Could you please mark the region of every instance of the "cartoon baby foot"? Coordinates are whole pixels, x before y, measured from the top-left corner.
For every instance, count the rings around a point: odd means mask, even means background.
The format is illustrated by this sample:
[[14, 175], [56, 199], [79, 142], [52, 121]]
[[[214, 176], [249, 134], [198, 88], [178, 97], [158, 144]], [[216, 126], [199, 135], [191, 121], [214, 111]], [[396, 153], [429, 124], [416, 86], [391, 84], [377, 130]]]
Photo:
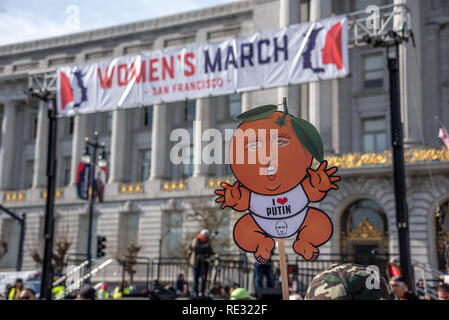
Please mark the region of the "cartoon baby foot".
[[306, 241], [296, 240], [293, 245], [293, 248], [295, 252], [303, 257], [306, 261], [310, 261], [312, 262], [316, 261], [319, 255], [319, 249], [311, 244], [310, 242]]
[[271, 257], [271, 253], [274, 247], [274, 241], [272, 238], [266, 237], [268, 238], [261, 239], [254, 254], [255, 259], [260, 263], [264, 263]]

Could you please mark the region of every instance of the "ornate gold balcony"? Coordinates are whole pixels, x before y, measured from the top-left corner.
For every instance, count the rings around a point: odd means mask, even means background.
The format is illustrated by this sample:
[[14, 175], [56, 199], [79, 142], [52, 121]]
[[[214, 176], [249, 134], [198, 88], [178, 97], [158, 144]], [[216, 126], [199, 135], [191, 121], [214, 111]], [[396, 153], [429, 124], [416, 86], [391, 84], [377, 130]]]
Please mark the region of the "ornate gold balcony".
[[139, 194], [144, 192], [144, 184], [142, 183], [128, 183], [126, 184], [121, 184], [119, 187], [119, 193], [122, 194]]
[[188, 183], [186, 179], [181, 179], [183, 180], [173, 181], [163, 181], [161, 184], [161, 191], [166, 192], [178, 191], [182, 191], [187, 190]]
[[[392, 156], [391, 151], [386, 151], [379, 154], [372, 153], [370, 154], [363, 154], [357, 153], [347, 154], [340, 156], [327, 157], [329, 166], [336, 166], [342, 168], [354, 168], [372, 165], [386, 165], [392, 163]], [[449, 150], [445, 148], [441, 149], [409, 149], [404, 151], [404, 158], [407, 163], [430, 162], [432, 161], [445, 162], [449, 162]]]
[[221, 182], [225, 182], [229, 184], [233, 184], [235, 180], [235, 178], [230, 176], [230, 177], [218, 177], [208, 179], [208, 180], [206, 183], [206, 188], [209, 189], [214, 189], [221, 188], [220, 184]]
[[[55, 199], [59, 199], [63, 198], [63, 188], [60, 188], [55, 190]], [[40, 198], [44, 200], [48, 199], [47, 198], [47, 190], [42, 190], [41, 193]]]
[[26, 197], [26, 191], [22, 190], [17, 190], [19, 191], [7, 191], [4, 196], [4, 202], [20, 202], [25, 201]]

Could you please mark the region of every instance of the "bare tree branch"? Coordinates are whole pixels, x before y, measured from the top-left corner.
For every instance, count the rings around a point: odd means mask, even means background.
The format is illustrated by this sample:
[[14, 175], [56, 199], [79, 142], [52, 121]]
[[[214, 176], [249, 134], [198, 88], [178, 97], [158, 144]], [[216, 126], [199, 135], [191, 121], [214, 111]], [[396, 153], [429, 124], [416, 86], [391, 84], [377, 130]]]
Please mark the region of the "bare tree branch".
[[[230, 212], [227, 210], [222, 210], [212, 206], [207, 202], [191, 202], [192, 211], [185, 214], [184, 222], [189, 222], [189, 221], [198, 223], [199, 229], [185, 234], [183, 243], [180, 243], [178, 247], [168, 254], [175, 256], [187, 256], [190, 242], [198, 233], [200, 229], [208, 229], [213, 236], [215, 232], [219, 232], [220, 228], [229, 227], [229, 216]], [[229, 237], [224, 237], [218, 233], [218, 237], [212, 237], [211, 244], [215, 252], [225, 252], [229, 250]]]
[[[72, 242], [64, 238], [60, 238], [55, 244], [56, 250], [53, 254], [52, 259], [54, 268], [56, 273], [62, 273], [66, 265], [66, 259], [65, 259]], [[43, 264], [43, 259], [40, 254], [38, 249], [34, 248], [29, 249], [31, 258], [35, 263], [39, 264]]]
[[122, 268], [125, 268], [125, 271], [129, 274], [130, 278], [130, 282], [133, 282], [133, 277], [136, 272], [137, 272], [134, 268], [134, 267], [137, 263], [137, 259], [139, 251], [142, 249], [142, 246], [137, 245], [133, 244], [131, 244], [127, 246], [127, 254], [126, 259], [122, 259], [122, 257], [118, 257], [118, 256], [115, 257], [116, 261], [120, 264]]
[[7, 254], [8, 250], [8, 243], [6, 241], [2, 240], [1, 242], [0, 240], [0, 248], [1, 246], [0, 255], [0, 260]]

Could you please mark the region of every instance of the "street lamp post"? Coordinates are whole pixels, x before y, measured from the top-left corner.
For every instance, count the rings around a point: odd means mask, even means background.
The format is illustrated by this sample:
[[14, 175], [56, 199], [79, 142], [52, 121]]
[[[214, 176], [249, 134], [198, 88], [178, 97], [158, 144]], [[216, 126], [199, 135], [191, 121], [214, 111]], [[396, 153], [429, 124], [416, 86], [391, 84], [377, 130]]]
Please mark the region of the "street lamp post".
[[394, 40], [394, 44], [387, 47], [387, 59], [389, 73], [390, 87], [390, 105], [392, 150], [393, 158], [393, 166], [394, 184], [396, 211], [396, 222], [398, 230], [398, 234], [400, 258], [400, 263], [403, 275], [410, 291], [414, 291], [414, 277], [410, 251], [409, 227], [408, 210], [406, 195], [403, 132], [403, 128], [401, 118], [400, 83], [399, 68], [399, 46], [402, 40], [398, 34], [393, 33]]
[[[97, 149], [102, 149], [102, 152], [99, 158], [99, 165], [102, 167], [106, 166], [105, 147], [104, 143], [98, 144], [98, 132], [95, 130], [94, 135], [93, 143], [86, 137], [86, 144], [85, 151], [83, 157], [83, 161], [87, 163], [91, 163], [91, 168], [90, 181], [91, 191], [90, 195], [89, 212], [88, 235], [87, 248], [87, 252], [88, 268], [91, 269], [91, 262], [92, 256], [91, 252], [92, 240], [93, 216], [93, 211], [94, 207], [96, 186], [95, 181], [95, 175], [97, 160]], [[89, 151], [89, 147], [92, 147], [92, 159], [90, 156]]]

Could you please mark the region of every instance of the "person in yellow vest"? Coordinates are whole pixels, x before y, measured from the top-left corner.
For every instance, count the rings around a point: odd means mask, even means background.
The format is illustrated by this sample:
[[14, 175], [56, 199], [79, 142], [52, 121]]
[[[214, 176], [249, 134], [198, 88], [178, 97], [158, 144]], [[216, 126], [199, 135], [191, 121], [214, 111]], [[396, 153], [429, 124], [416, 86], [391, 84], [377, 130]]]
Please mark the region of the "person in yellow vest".
[[54, 296], [55, 300], [61, 300], [65, 298], [65, 289], [66, 289], [64, 285], [61, 285], [53, 287], [51, 291], [53, 296]]
[[120, 286], [115, 287], [113, 294], [113, 299], [120, 299], [124, 296], [122, 295], [128, 295], [130, 294], [130, 290], [128, 286], [127, 285], [126, 281], [123, 281], [120, 285]]
[[109, 294], [107, 290], [108, 290], [108, 284], [106, 283], [102, 283], [98, 292], [97, 291], [97, 295], [98, 299], [109, 299]]
[[8, 294], [8, 300], [19, 300], [20, 298], [20, 294], [23, 289], [23, 283], [22, 279], [16, 279], [16, 280], [13, 287], [10, 290]]

